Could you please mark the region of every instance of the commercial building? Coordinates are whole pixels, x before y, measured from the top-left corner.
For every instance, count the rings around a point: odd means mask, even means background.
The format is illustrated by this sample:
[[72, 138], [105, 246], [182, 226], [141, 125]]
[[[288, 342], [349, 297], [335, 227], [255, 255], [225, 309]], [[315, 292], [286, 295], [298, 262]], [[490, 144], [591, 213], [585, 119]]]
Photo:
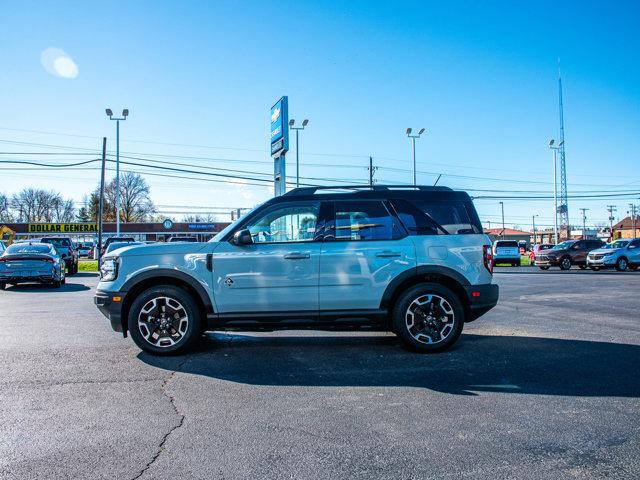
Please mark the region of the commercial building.
[[[168, 219], [161, 223], [120, 223], [120, 235], [133, 237], [137, 241], [166, 241], [171, 237], [187, 236], [196, 238], [200, 241], [207, 241], [227, 226], [229, 222], [199, 223], [190, 223], [174, 222]], [[54, 235], [62, 235], [71, 237], [78, 241], [97, 241], [98, 229], [98, 223], [8, 223], [7, 226], [16, 233], [16, 239], [26, 239]], [[103, 223], [103, 236], [107, 238], [116, 234], [116, 223]]]

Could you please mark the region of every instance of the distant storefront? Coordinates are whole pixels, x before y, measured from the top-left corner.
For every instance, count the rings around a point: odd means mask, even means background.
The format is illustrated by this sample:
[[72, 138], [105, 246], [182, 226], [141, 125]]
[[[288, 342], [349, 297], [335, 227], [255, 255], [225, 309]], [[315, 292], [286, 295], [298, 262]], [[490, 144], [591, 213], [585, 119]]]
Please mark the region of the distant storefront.
[[[120, 223], [120, 235], [131, 236], [140, 241], [167, 241], [170, 237], [181, 236], [195, 237], [200, 241], [206, 241], [226, 227], [230, 223], [226, 222], [200, 223], [196, 222], [186, 223], [167, 220], [160, 223]], [[8, 223], [7, 226], [16, 232], [16, 239], [33, 238], [52, 235], [61, 235], [73, 237], [79, 241], [97, 240], [98, 232], [98, 223]], [[104, 223], [103, 228], [103, 235], [107, 237], [116, 235], [116, 223]]]

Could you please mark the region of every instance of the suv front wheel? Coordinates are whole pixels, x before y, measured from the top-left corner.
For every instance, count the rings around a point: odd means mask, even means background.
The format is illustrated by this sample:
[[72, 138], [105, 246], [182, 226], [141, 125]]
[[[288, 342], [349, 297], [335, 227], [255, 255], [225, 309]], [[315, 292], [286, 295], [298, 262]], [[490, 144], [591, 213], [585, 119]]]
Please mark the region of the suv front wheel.
[[422, 283], [409, 288], [401, 294], [393, 309], [392, 316], [394, 330], [406, 346], [413, 350], [420, 352], [435, 352], [445, 350], [455, 343], [462, 331], [464, 322], [464, 309], [457, 295], [449, 289], [439, 284], [433, 283]]
[[183, 353], [193, 346], [200, 336], [201, 330], [201, 323], [200, 312], [192, 296], [184, 290], [174, 286], [167, 285], [150, 288], [144, 291], [135, 299], [129, 311], [128, 318], [128, 329], [134, 342], [142, 349], [147, 352], [158, 355], [163, 355]]

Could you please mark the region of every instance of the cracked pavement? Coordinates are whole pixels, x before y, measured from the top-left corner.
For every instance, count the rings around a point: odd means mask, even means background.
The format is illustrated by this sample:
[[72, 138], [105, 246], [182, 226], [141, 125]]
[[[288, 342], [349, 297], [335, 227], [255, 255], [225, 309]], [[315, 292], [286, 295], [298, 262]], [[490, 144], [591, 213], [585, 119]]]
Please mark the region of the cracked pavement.
[[292, 332], [249, 334], [209, 334], [197, 351], [187, 356], [160, 358], [141, 353], [130, 340], [115, 334], [93, 305], [92, 296], [98, 278], [89, 274], [74, 275], [60, 291], [28, 285], [0, 292], [0, 358], [4, 368], [0, 384], [0, 479], [90, 478], [103, 479], [386, 478], [489, 478], [494, 479], [637, 478], [640, 467], [640, 272], [542, 272], [527, 268], [500, 268], [494, 279], [502, 288], [499, 307], [467, 327], [453, 350], [433, 356], [408, 353], [391, 334]]

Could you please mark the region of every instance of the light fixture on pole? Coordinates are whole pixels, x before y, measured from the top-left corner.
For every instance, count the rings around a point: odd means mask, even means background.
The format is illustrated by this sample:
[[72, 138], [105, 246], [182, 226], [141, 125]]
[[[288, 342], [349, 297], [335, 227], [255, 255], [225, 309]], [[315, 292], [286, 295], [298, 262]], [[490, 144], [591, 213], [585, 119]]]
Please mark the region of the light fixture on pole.
[[290, 118], [289, 122], [289, 126], [290, 130], [294, 130], [296, 133], [296, 187], [299, 187], [299, 131], [304, 130], [307, 125], [308, 125], [309, 121], [308, 119], [304, 119], [300, 127], [293, 126], [295, 125], [295, 120]]
[[554, 189], [554, 232], [555, 244], [559, 244], [558, 231], [558, 224], [557, 220], [558, 214], [557, 181], [557, 151], [560, 150], [564, 143], [562, 140], [556, 147], [555, 143], [555, 139], [551, 139], [548, 145], [553, 153], [553, 167]]
[[416, 160], [415, 141], [418, 137], [419, 139], [424, 132], [425, 134], [425, 128], [420, 129], [417, 135], [412, 135], [412, 128], [407, 128], [406, 133], [407, 137], [411, 138], [412, 142], [413, 162], [413, 185], [415, 186], [417, 185], [416, 172]]
[[111, 109], [107, 108], [106, 113], [110, 120], [116, 121], [116, 184], [115, 197], [116, 219], [116, 234], [119, 235], [120, 233], [120, 194], [119, 171], [119, 125], [120, 121], [125, 121], [129, 114], [129, 109], [123, 109], [121, 117], [114, 117]]

